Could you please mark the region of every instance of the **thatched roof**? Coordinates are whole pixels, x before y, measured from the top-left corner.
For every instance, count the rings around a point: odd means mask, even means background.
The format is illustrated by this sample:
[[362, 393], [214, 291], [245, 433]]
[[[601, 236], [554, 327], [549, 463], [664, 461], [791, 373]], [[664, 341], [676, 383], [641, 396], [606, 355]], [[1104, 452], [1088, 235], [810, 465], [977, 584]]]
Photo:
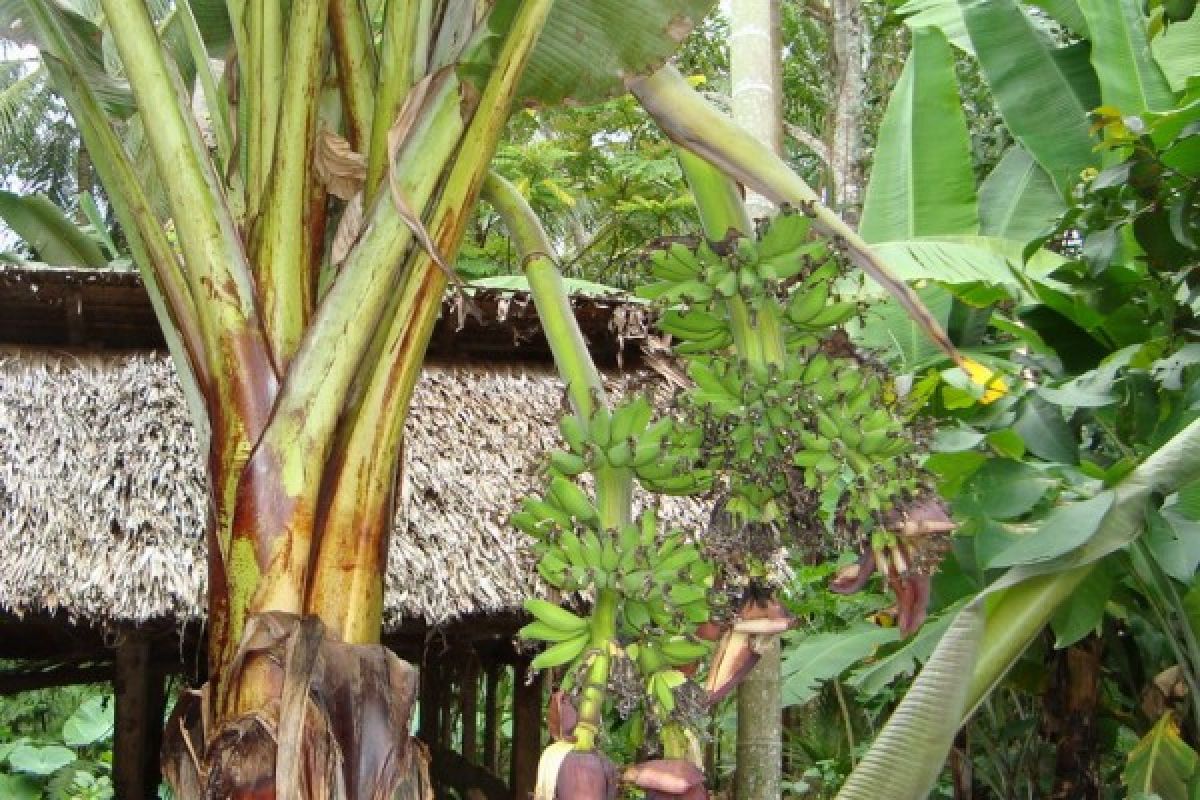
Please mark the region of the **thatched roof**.
[[[154, 352], [92, 353], [0, 348], [0, 612], [60, 612], [96, 623], [167, 618], [182, 622], [202, 616], [205, 582], [203, 531], [205, 508], [201, 459], [169, 358]], [[404, 490], [392, 542], [385, 604], [388, 625], [416, 618], [436, 625], [463, 615], [507, 611], [517, 607], [535, 585], [525, 537], [503, 523], [525, 493], [536, 487], [542, 453], [559, 445], [555, 423], [562, 404], [561, 384], [549, 366], [521, 364], [429, 366], [417, 388], [408, 427]], [[705, 517], [699, 503], [676, 503], [672, 514], [696, 523]]]
[[[136, 272], [107, 269], [50, 268], [45, 266], [0, 264], [0, 343], [58, 347], [80, 347], [114, 349], [161, 349], [165, 343], [140, 276]], [[448, 292], [428, 349], [429, 357], [442, 359], [549, 360], [550, 353], [528, 292], [472, 287], [466, 292]], [[651, 318], [646, 306], [624, 301], [621, 296], [580, 295], [573, 298], [573, 310], [594, 358], [603, 365], [618, 365], [623, 356], [636, 356], [636, 343], [645, 337]]]

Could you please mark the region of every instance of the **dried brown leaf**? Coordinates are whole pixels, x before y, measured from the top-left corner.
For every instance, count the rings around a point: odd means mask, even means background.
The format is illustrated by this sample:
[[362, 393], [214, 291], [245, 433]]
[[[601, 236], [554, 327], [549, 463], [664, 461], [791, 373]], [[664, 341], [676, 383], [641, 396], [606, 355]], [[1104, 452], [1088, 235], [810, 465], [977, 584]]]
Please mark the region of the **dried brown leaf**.
[[335, 233], [331, 249], [331, 260], [334, 267], [339, 268], [346, 259], [349, 253], [358, 240], [364, 226], [364, 216], [363, 193], [360, 191], [351, 197], [344, 210]]
[[365, 181], [367, 169], [367, 158], [353, 149], [347, 140], [326, 128], [322, 128], [317, 137], [314, 165], [317, 176], [329, 192], [343, 200], [349, 200], [360, 191]]

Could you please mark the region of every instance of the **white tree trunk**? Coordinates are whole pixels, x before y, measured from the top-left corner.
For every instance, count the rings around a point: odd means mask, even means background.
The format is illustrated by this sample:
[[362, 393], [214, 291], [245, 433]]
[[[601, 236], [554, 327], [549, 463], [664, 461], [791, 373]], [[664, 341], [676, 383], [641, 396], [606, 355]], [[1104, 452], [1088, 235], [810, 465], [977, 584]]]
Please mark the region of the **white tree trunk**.
[[[778, 0], [730, 0], [730, 57], [732, 109], [734, 120], [777, 152], [782, 154], [782, 119], [781, 54]], [[774, 207], [761, 196], [752, 193], [747, 196], [747, 204], [752, 217], [769, 216]]]
[[[732, 0], [730, 4], [730, 52], [732, 111], [735, 120], [778, 153], [782, 154], [782, 83], [779, 0]], [[782, 768], [782, 719], [779, 645], [777, 639], [765, 647], [759, 662], [738, 689], [738, 731], [735, 797], [739, 800], [777, 800], [781, 796]], [[775, 211], [773, 204], [757, 194], [749, 193], [746, 200], [750, 215], [755, 218], [769, 216]]]
[[830, 0], [830, 25], [831, 61], [834, 95], [830, 113], [830, 153], [829, 168], [833, 206], [852, 224], [857, 224], [861, 208], [864, 177], [862, 128], [866, 102], [865, 61], [865, 23], [860, 0]]

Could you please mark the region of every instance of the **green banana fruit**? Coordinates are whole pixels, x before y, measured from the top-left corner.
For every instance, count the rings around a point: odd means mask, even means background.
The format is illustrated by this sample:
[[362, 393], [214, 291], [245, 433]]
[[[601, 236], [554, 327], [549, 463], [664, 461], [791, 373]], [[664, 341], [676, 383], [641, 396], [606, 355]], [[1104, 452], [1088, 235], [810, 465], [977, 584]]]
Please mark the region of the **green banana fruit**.
[[587, 464], [583, 457], [573, 452], [561, 451], [556, 451], [551, 453], [550, 458], [550, 463], [553, 468], [564, 475], [569, 476], [576, 476], [583, 473], [587, 468]]
[[589, 641], [589, 635], [585, 632], [572, 639], [561, 642], [547, 649], [531, 661], [530, 667], [535, 670], [546, 669], [564, 665], [573, 661], [583, 653]]
[[553, 628], [570, 633], [588, 632], [589, 622], [587, 618], [580, 617], [556, 604], [539, 598], [527, 598], [523, 607], [538, 620]]
[[579, 631], [567, 631], [549, 625], [539, 620], [522, 627], [518, 632], [518, 636], [523, 639], [533, 639], [550, 642], [560, 642], [574, 639], [581, 635]]

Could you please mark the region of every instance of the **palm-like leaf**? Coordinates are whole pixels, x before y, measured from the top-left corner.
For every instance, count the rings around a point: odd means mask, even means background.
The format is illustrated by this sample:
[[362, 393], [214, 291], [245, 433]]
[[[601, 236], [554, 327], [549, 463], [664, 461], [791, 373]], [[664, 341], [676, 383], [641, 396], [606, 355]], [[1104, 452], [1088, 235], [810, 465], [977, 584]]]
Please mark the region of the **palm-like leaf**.
[[41, 68], [26, 69], [23, 62], [8, 62], [0, 65], [0, 74], [17, 77], [6, 81], [0, 92], [0, 152], [10, 152], [16, 143], [32, 140], [38, 135], [38, 125], [44, 119], [50, 102], [45, 73]]

